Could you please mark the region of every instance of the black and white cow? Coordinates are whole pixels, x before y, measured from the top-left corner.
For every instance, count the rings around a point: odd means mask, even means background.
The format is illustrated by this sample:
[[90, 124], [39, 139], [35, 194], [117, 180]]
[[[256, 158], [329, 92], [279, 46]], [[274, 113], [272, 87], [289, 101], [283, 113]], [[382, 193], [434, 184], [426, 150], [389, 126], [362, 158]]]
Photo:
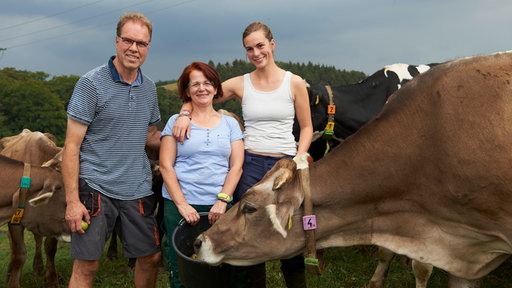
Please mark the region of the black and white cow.
[[[414, 77], [430, 69], [430, 67], [437, 64], [419, 65], [413, 65], [398, 63], [386, 66], [364, 79], [357, 83], [349, 85], [332, 86], [332, 101], [335, 106], [334, 125], [333, 134], [329, 138], [337, 139], [330, 144], [335, 147], [341, 140], [351, 135], [375, 116], [382, 108], [392, 94], [408, 81]], [[322, 137], [328, 121], [328, 107], [330, 103], [330, 99], [326, 87], [327, 82], [321, 82], [311, 86], [308, 91], [310, 100], [310, 104], [313, 128], [315, 135], [309, 152], [313, 159], [317, 160], [325, 154], [327, 140]], [[294, 135], [298, 138], [299, 132], [297, 123], [294, 128]]]

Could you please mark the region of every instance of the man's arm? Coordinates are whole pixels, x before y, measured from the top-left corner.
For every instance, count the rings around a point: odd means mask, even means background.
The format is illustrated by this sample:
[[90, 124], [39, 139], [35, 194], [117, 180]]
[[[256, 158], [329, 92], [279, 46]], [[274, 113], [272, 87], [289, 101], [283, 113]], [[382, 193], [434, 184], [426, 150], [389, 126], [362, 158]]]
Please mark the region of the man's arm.
[[62, 169], [62, 174], [66, 192], [66, 199], [67, 205], [65, 219], [72, 232], [84, 233], [81, 225], [82, 219], [89, 223], [90, 221], [90, 216], [85, 207], [80, 201], [79, 196], [79, 179], [79, 160], [80, 148], [88, 127], [88, 126], [72, 119], [68, 117], [66, 136], [63, 152]]
[[159, 160], [160, 141], [161, 131], [158, 130], [156, 125], [150, 125], [148, 128], [148, 132], [147, 136], [145, 149], [149, 159], [155, 161]]

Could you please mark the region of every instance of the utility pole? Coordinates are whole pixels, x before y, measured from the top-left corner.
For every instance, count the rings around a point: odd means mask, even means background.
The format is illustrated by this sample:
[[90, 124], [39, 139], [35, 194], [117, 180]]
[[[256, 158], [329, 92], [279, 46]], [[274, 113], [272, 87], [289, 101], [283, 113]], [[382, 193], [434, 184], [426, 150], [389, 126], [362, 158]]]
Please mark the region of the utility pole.
[[4, 53], [7, 49], [8, 48], [1, 48], [0, 46], [0, 62], [2, 58]]

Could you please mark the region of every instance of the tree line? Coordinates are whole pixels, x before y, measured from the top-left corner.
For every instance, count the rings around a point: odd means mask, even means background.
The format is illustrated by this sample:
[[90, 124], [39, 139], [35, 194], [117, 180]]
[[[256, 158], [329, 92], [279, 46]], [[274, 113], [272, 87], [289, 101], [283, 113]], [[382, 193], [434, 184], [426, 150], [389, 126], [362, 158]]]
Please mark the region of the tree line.
[[[25, 128], [35, 131], [48, 132], [53, 134], [57, 139], [59, 146], [63, 145], [66, 127], [66, 108], [79, 76], [73, 75], [51, 77], [47, 73], [39, 71], [35, 72], [20, 70], [8, 67], [0, 70], [0, 138], [18, 134]], [[316, 83], [326, 80], [333, 85], [343, 85], [355, 83], [367, 77], [363, 72], [340, 70], [330, 66], [306, 63], [277, 62], [280, 67], [301, 76], [310, 83]], [[156, 83], [162, 122], [165, 124], [169, 117], [178, 112], [182, 104], [176, 89], [169, 89], [167, 84], [176, 83], [177, 79], [167, 81], [160, 81]], [[215, 63], [210, 60], [208, 64], [216, 68], [222, 81], [235, 76], [250, 72], [255, 68], [249, 62], [242, 60], [235, 60], [230, 63]], [[241, 105], [235, 100], [216, 105], [216, 109], [224, 109], [233, 112], [241, 117]]]

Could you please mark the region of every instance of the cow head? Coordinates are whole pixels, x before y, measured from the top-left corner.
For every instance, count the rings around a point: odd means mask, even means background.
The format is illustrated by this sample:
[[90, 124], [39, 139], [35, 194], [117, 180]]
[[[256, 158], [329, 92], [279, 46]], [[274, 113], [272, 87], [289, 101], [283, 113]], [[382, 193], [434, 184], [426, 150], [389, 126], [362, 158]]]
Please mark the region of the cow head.
[[[223, 262], [236, 265], [250, 265], [274, 258], [276, 254], [294, 256], [305, 246], [305, 237], [302, 228], [301, 218], [303, 213], [301, 207], [304, 195], [300, 186], [296, 161], [289, 159], [282, 159], [265, 175], [262, 180], [246, 191], [242, 199], [223, 215], [212, 227], [197, 238], [194, 245], [199, 259], [213, 265]], [[306, 156], [299, 160], [307, 166]]]
[[[37, 195], [29, 197], [28, 202], [29, 205], [25, 205], [25, 212], [21, 222], [24, 227], [37, 234], [56, 238], [63, 241], [70, 242], [70, 238], [71, 232], [65, 220], [66, 201], [65, 196], [65, 191], [61, 173], [53, 168], [47, 167], [38, 167], [42, 172], [35, 172], [43, 177], [42, 182], [42, 186]], [[38, 179], [33, 179], [34, 182], [39, 182]]]

